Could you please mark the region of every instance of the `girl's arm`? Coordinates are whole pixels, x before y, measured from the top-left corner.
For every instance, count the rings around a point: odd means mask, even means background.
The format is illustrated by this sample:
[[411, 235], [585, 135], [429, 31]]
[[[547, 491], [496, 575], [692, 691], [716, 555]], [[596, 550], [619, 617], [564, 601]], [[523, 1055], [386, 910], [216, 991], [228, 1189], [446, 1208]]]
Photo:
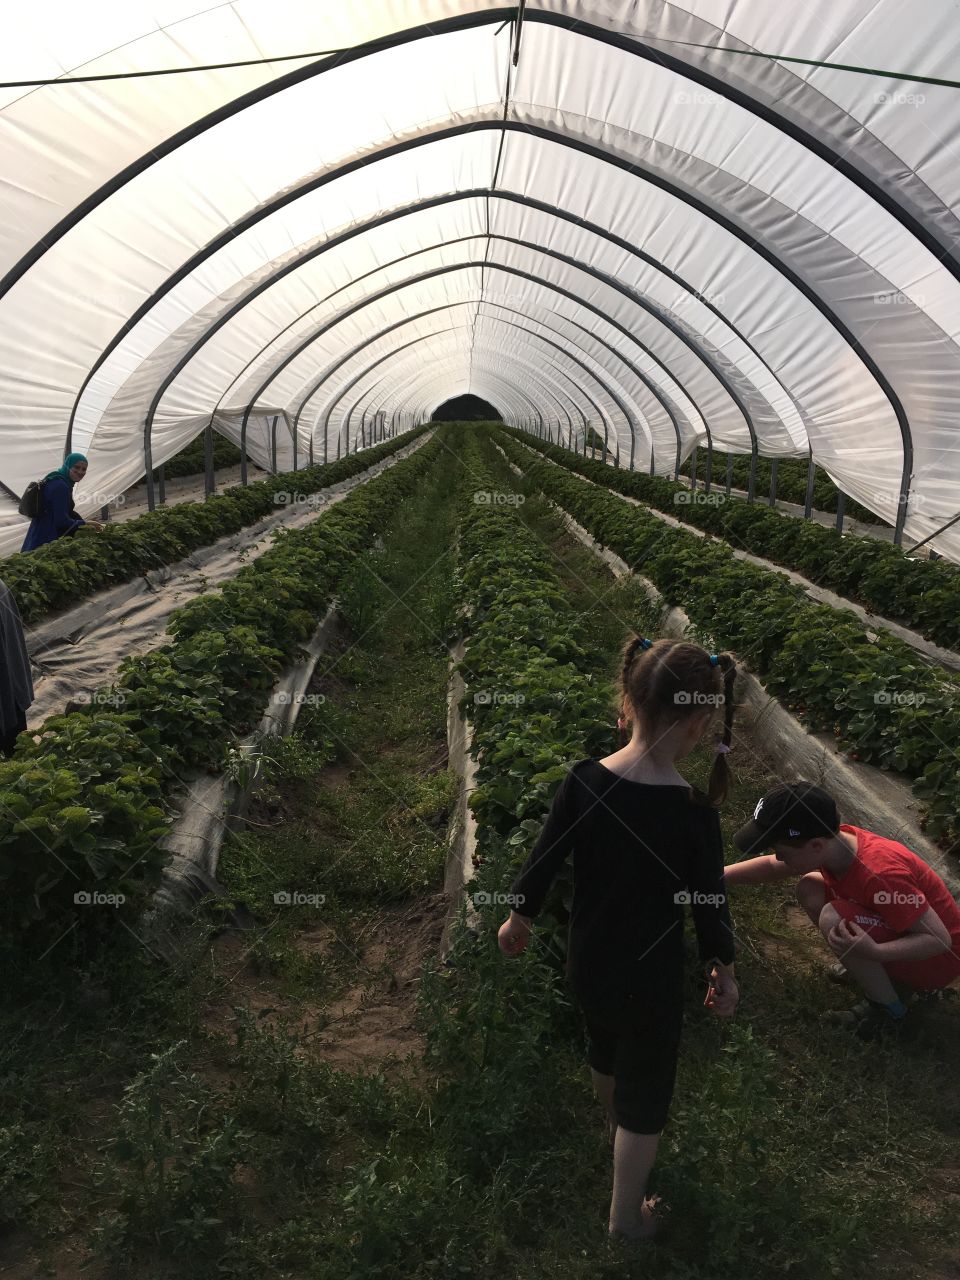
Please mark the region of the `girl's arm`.
[[730, 1016], [735, 1012], [739, 999], [739, 990], [735, 977], [733, 964], [726, 965], [716, 960], [711, 975], [712, 989], [705, 1003], [718, 1016]]
[[557, 872], [573, 848], [573, 830], [577, 817], [570, 793], [573, 780], [572, 769], [566, 775], [555, 793], [542, 831], [522, 868], [511, 885], [509, 900], [516, 905], [498, 932], [500, 949], [509, 955], [520, 954], [529, 939], [533, 920], [539, 913]]
[[793, 871], [773, 855], [767, 855], [727, 865], [725, 869], [725, 881], [728, 886], [762, 883], [789, 879], [795, 877], [797, 873]]
[[732, 965], [735, 953], [733, 929], [731, 923], [724, 879], [723, 842], [718, 813], [714, 810], [708, 812], [698, 843], [692, 854], [688, 871], [687, 899], [691, 907], [701, 961], [719, 959], [726, 965]]

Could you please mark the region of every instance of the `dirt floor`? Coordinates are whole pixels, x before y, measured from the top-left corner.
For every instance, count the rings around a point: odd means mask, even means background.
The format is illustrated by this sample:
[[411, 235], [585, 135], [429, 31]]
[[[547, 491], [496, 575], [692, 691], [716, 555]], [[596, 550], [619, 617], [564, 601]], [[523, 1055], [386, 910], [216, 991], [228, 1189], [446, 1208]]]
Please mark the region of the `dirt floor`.
[[[210, 1034], [230, 1034], [233, 1005], [242, 1004], [263, 1021], [300, 1025], [313, 1050], [332, 1065], [347, 1070], [394, 1069], [415, 1066], [423, 1046], [416, 1024], [416, 1003], [421, 969], [425, 960], [437, 953], [449, 904], [441, 892], [382, 912], [366, 930], [357, 953], [357, 969], [346, 991], [331, 1003], [278, 997], [276, 979], [260, 973], [250, 958], [251, 942], [245, 935], [224, 934], [212, 944], [217, 964], [231, 973], [230, 1003], [211, 1006], [204, 1012], [203, 1025]], [[327, 954], [336, 941], [334, 928], [320, 924], [299, 934], [294, 945], [305, 953]]]

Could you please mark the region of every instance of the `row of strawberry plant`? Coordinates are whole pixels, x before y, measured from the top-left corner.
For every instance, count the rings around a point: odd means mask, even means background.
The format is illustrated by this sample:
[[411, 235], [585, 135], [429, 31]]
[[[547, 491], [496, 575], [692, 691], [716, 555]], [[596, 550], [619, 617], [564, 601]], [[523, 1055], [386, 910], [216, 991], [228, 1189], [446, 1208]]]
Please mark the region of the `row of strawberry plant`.
[[[808, 473], [808, 464], [806, 460], [795, 458], [782, 458], [778, 462], [776, 500], [805, 505]], [[713, 476], [725, 484], [728, 458], [733, 457], [732, 486], [747, 492], [749, 483], [750, 455], [730, 454], [715, 450], [713, 456]], [[829, 513], [836, 513], [840, 489], [821, 468], [816, 469], [812, 499], [813, 510]], [[844, 495], [844, 510], [847, 517], [867, 523], [881, 525], [888, 522], [849, 496]], [[758, 461], [756, 473], [756, 494], [768, 495], [772, 478], [771, 459], [760, 457]]]
[[165, 506], [121, 524], [107, 524], [98, 536], [83, 530], [73, 538], [63, 538], [28, 553], [18, 553], [0, 561], [0, 577], [13, 593], [24, 623], [31, 626], [50, 613], [76, 603], [105, 588], [132, 579], [145, 572], [173, 562], [326, 487], [358, 474], [408, 444], [430, 427], [426, 426], [331, 464], [280, 474], [247, 486], [235, 486], [205, 502], [183, 502]]
[[838, 533], [815, 522], [801, 520], [762, 505], [714, 491], [712, 497], [663, 478], [610, 468], [512, 428], [502, 428], [545, 456], [599, 484], [642, 501], [677, 518], [724, 539], [736, 547], [779, 563], [871, 610], [916, 629], [927, 638], [948, 648], [960, 648], [960, 567], [943, 560], [909, 559], [901, 548], [882, 540]]
[[[202, 434], [163, 464], [164, 475], [166, 480], [183, 477], [202, 476], [205, 471], [205, 443]], [[239, 465], [243, 456], [237, 444], [214, 431], [213, 450], [213, 464], [215, 470]], [[146, 483], [146, 476], [136, 483], [141, 486]]]
[[573, 873], [561, 870], [538, 918], [534, 944], [517, 963], [504, 964], [495, 935], [509, 908], [502, 897], [538, 833], [569, 762], [588, 754], [603, 755], [613, 748], [612, 710], [606, 690], [591, 677], [588, 647], [548, 553], [511, 505], [488, 499], [515, 487], [505, 476], [506, 466], [472, 428], [462, 433], [456, 596], [466, 653], [458, 668], [467, 686], [459, 708], [472, 725], [477, 777], [468, 801], [478, 824], [475, 872], [469, 887], [478, 916], [476, 933], [457, 927], [446, 966], [425, 972], [420, 994], [427, 1035], [426, 1063], [438, 1077], [437, 1126], [449, 1129], [445, 1160], [455, 1153], [456, 1172], [482, 1188], [495, 1184], [522, 1208], [530, 1203], [530, 1171], [504, 1156], [504, 1151], [543, 1145], [543, 1136], [569, 1129], [578, 1100], [571, 1086], [571, 1054], [579, 1047], [561, 974]]
[[[460, 498], [458, 597], [466, 621], [467, 649], [459, 668], [467, 686], [459, 708], [472, 725], [477, 786], [469, 801], [476, 820], [481, 866], [477, 884], [497, 894], [538, 834], [553, 794], [573, 759], [614, 750], [613, 712], [608, 690], [597, 684], [589, 670], [595, 660], [549, 556], [511, 504], [477, 501], [477, 495], [502, 488], [504, 467], [488, 443], [482, 443], [469, 433]], [[545, 914], [545, 928], [558, 953], [565, 949], [566, 903], [572, 884], [569, 871], [559, 876]]]
[[[626, 504], [607, 490], [575, 477], [565, 468], [539, 459], [528, 474], [540, 490], [633, 568], [653, 582], [669, 604], [682, 606], [703, 636], [738, 653], [762, 679], [769, 692], [782, 698], [811, 728], [831, 732], [852, 757], [906, 774], [927, 804], [931, 835], [956, 839], [960, 796], [960, 709], [957, 686], [937, 670], [925, 665], [910, 647], [885, 632], [873, 637], [851, 613], [810, 602], [802, 590], [782, 576], [735, 557], [727, 546], [669, 526], [642, 508]], [[531, 454], [510, 435], [496, 433], [508, 456], [526, 471]]]
[[203, 767], [216, 773], [232, 740], [254, 728], [280, 671], [295, 659], [361, 550], [439, 456], [443, 446], [432, 440], [410, 457], [362, 486], [301, 530], [277, 530], [274, 545], [221, 589], [201, 596], [171, 615], [172, 641], [149, 654], [125, 659], [114, 684], [81, 710], [50, 718], [37, 731], [21, 735], [14, 758], [0, 764], [0, 933], [7, 948], [29, 954], [45, 951], [69, 936], [72, 951], [124, 936], [115, 921], [134, 926], [168, 859], [156, 842], [168, 828], [162, 801], [188, 773]]

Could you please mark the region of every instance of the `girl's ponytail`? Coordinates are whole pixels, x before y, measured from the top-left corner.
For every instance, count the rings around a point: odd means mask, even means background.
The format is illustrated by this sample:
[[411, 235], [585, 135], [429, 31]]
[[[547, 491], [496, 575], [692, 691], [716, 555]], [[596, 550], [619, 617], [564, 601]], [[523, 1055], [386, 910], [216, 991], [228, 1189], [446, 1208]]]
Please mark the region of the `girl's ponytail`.
[[630, 734], [627, 727], [629, 718], [626, 713], [625, 700], [629, 693], [631, 669], [638, 653], [652, 647], [652, 642], [648, 639], [633, 633], [624, 645], [622, 655], [620, 683], [621, 695], [621, 714], [618, 722], [621, 738], [621, 746], [629, 740]]
[[736, 662], [730, 653], [722, 653], [717, 656], [717, 664], [723, 676], [724, 711], [722, 737], [716, 748], [717, 752], [708, 782], [707, 803], [718, 808], [726, 799], [730, 784], [730, 773], [727, 758], [731, 745], [734, 711], [735, 707], [733, 693], [737, 672]]

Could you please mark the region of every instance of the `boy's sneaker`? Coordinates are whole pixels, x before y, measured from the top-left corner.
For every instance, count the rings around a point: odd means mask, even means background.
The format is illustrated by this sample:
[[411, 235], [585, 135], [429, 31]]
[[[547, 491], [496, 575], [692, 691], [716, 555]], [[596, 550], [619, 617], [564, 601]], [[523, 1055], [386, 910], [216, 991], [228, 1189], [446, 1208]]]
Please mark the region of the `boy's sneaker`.
[[909, 1012], [898, 1018], [892, 1017], [884, 1006], [870, 1001], [870, 1009], [856, 1024], [855, 1033], [860, 1039], [873, 1042], [886, 1039], [902, 1041], [911, 1038], [916, 1029], [916, 1022]]
[[826, 1024], [846, 1026], [854, 1029], [859, 1023], [870, 1011], [870, 1003], [864, 999], [848, 1010], [831, 1010], [820, 1015], [820, 1021]]
[[902, 1040], [911, 1038], [916, 1029], [916, 1020], [909, 1013], [898, 1019], [891, 1016], [884, 1005], [864, 999], [848, 1010], [830, 1011], [820, 1014], [820, 1021], [826, 1024], [846, 1027], [851, 1030], [862, 1040], [875, 1041], [883, 1039]]

